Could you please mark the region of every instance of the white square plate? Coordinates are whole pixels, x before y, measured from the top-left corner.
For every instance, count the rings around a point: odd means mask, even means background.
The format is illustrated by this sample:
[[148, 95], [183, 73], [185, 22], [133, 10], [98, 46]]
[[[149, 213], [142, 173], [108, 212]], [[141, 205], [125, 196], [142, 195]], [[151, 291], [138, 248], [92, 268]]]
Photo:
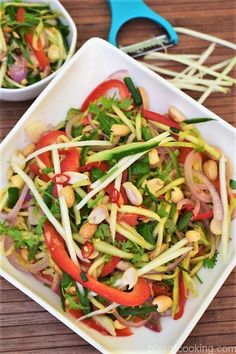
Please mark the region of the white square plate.
[[[62, 69], [55, 79], [46, 88], [22, 117], [0, 146], [1, 160], [1, 187], [6, 183], [5, 177], [9, 159], [14, 150], [22, 148], [27, 142], [24, 132], [24, 128], [30, 121], [41, 120], [49, 124], [55, 124], [59, 121], [64, 119], [70, 107], [79, 107], [89, 92], [115, 70], [128, 69], [130, 75], [138, 86], [142, 86], [147, 90], [150, 100], [150, 109], [164, 114], [170, 105], [174, 105], [186, 114], [187, 118], [196, 117], [213, 117], [216, 121], [200, 124], [199, 127], [205, 139], [210, 143], [218, 145], [226, 155], [230, 157], [235, 167], [236, 133], [234, 128], [162, 78], [103, 40], [95, 38], [89, 40]], [[156, 353], [160, 354], [166, 352], [175, 353], [187, 337], [233, 268], [236, 263], [236, 238], [230, 240], [230, 246], [226, 260], [223, 262], [220, 255], [216, 266], [211, 270], [202, 269], [200, 275], [203, 280], [203, 285], [198, 284], [199, 296], [190, 299], [187, 303], [184, 315], [180, 320], [174, 321], [170, 317], [162, 319], [162, 333], [156, 333], [144, 328], [136, 329], [134, 336], [119, 338], [104, 336], [80, 323], [76, 322], [71, 316], [64, 313], [61, 308], [59, 297], [39, 282], [32, 276], [21, 272], [12, 267], [5, 257], [1, 256], [1, 275], [33, 299], [84, 339], [103, 353]], [[231, 230], [231, 236], [236, 230], [235, 221]]]

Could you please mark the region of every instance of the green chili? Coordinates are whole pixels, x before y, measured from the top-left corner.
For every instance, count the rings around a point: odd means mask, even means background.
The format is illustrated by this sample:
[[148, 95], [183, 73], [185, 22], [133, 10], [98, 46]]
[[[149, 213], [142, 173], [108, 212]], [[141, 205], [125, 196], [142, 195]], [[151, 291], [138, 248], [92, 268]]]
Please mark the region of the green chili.
[[124, 81], [129, 90], [131, 94], [135, 104], [137, 105], [141, 105], [142, 103], [142, 98], [139, 92], [136, 88], [131, 78], [130, 77], [126, 77], [125, 79], [124, 77]]
[[142, 132], [142, 136], [145, 141], [147, 141], [151, 139], [152, 137], [152, 135], [149, 127], [142, 127], [141, 130]]
[[212, 118], [193, 118], [195, 119], [185, 120], [184, 123], [189, 124], [193, 124], [206, 122], [216, 120]]

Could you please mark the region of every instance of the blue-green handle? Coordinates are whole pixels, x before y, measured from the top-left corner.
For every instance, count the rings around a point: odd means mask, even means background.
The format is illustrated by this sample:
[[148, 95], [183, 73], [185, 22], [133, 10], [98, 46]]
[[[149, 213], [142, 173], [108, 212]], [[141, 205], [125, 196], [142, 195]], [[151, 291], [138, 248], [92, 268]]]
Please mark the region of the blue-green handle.
[[141, 0], [108, 0], [111, 8], [111, 13], [112, 17], [110, 30], [109, 32], [108, 41], [112, 44], [116, 46], [117, 44], [116, 40], [118, 32], [123, 25], [129, 21], [135, 19], [139, 18], [143, 18], [148, 19], [156, 23], [164, 28], [168, 34], [170, 39], [171, 43], [178, 44], [178, 36], [174, 29], [168, 21], [156, 13]]

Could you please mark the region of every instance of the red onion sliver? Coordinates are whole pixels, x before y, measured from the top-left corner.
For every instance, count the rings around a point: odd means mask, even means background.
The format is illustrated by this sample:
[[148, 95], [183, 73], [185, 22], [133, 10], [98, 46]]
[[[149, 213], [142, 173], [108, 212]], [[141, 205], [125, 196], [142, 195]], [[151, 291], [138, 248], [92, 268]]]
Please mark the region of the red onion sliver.
[[223, 215], [223, 209], [221, 200], [219, 195], [215, 187], [214, 186], [207, 178], [203, 173], [196, 171], [194, 171], [194, 174], [200, 179], [201, 179], [208, 189], [212, 199], [213, 205], [213, 209], [214, 219], [218, 221], [222, 221]]
[[116, 309], [113, 313], [113, 314], [116, 318], [117, 320], [123, 324], [128, 327], [135, 327], [137, 328], [142, 326], [146, 324], [148, 321], [151, 315], [150, 313], [148, 317], [148, 318], [145, 319], [137, 322], [129, 321], [126, 320], [121, 316], [119, 314]]
[[109, 75], [107, 79], [109, 80], [114, 79], [123, 81], [123, 79], [129, 75], [128, 72], [128, 70], [124, 69], [120, 69], [122, 70], [119, 70], [115, 72], [110, 75]]
[[194, 196], [197, 200], [200, 200], [204, 202], [211, 202], [211, 196], [205, 193], [194, 183], [193, 178], [193, 167], [194, 163], [201, 159], [200, 155], [193, 150], [188, 154], [188, 155], [185, 161], [184, 166], [184, 172], [186, 185], [187, 185]]
[[25, 184], [22, 190], [19, 198], [17, 202], [11, 211], [8, 215], [7, 217], [7, 221], [11, 224], [13, 224], [20, 210], [21, 209], [28, 191], [29, 187]]
[[76, 115], [70, 119], [69, 120], [66, 125], [65, 130], [65, 132], [67, 136], [69, 139], [73, 139], [72, 134], [71, 136], [72, 128], [74, 124], [78, 119], [78, 115]]

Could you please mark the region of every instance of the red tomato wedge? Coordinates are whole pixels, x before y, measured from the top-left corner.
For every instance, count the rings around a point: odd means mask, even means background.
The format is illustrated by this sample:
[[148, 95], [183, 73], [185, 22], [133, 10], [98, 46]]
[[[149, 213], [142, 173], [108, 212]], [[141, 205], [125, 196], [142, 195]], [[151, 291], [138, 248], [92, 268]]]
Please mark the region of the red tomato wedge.
[[115, 79], [112, 79], [105, 81], [98, 85], [87, 97], [83, 103], [81, 107], [81, 111], [84, 112], [89, 106], [89, 104], [95, 101], [101, 97], [106, 96], [106, 95], [108, 91], [114, 88], [119, 90], [120, 98], [120, 100], [130, 97], [130, 93], [127, 87], [122, 81]]

